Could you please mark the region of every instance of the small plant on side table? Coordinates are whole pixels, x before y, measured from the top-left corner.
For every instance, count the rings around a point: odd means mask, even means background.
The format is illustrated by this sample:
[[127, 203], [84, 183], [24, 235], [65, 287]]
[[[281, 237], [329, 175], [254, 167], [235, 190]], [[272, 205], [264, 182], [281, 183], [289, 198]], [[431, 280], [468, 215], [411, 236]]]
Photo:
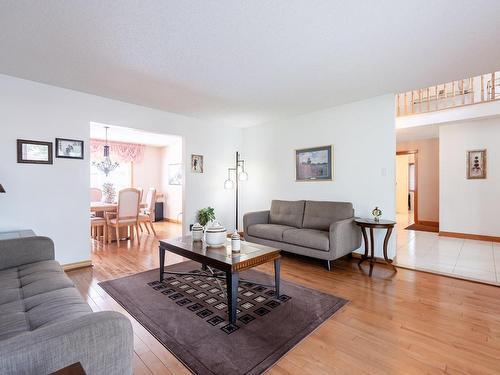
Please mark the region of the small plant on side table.
[[197, 214], [197, 219], [199, 223], [203, 226], [204, 226], [211, 221], [215, 220], [216, 217], [214, 208], [210, 207], [200, 209]]

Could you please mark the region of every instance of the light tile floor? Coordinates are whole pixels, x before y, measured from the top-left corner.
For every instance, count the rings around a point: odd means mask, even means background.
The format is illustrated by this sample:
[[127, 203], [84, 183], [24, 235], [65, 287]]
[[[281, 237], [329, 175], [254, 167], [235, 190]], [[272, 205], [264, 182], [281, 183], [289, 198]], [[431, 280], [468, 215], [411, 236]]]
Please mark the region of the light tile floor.
[[494, 284], [500, 285], [500, 243], [441, 237], [436, 233], [406, 230], [409, 220], [407, 215], [397, 215], [397, 248], [395, 261], [398, 266], [432, 272]]

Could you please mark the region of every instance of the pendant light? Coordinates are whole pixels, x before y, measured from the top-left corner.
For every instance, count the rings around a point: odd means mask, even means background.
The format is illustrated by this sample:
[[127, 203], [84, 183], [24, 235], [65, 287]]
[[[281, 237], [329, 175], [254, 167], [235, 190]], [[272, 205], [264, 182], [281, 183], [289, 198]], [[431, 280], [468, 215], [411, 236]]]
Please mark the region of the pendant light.
[[97, 168], [103, 173], [104, 173], [106, 177], [114, 170], [119, 166], [119, 162], [113, 162], [110, 158], [110, 147], [108, 144], [108, 126], [106, 126], [105, 129], [105, 138], [104, 153], [104, 157], [102, 161], [100, 162], [93, 162], [93, 165]]

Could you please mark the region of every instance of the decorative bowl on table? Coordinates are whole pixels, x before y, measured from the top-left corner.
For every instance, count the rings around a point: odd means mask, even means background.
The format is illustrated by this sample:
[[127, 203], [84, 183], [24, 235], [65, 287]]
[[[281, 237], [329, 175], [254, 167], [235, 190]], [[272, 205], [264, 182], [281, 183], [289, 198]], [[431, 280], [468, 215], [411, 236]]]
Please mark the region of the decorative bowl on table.
[[204, 228], [201, 224], [197, 223], [195, 223], [192, 227], [192, 240], [195, 241], [193, 242], [202, 241], [203, 238]]
[[226, 245], [227, 232], [225, 227], [224, 227], [218, 222], [216, 221], [209, 224], [205, 230], [205, 242], [208, 247], [221, 247]]

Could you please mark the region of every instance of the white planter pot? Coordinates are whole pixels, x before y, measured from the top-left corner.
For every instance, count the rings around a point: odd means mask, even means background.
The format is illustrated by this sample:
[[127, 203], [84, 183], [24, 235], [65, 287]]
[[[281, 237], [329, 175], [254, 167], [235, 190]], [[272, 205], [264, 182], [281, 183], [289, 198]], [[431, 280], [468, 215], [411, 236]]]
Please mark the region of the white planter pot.
[[205, 231], [205, 241], [207, 246], [212, 247], [218, 247], [225, 246], [226, 244], [227, 233], [226, 229], [218, 222], [213, 222]]

